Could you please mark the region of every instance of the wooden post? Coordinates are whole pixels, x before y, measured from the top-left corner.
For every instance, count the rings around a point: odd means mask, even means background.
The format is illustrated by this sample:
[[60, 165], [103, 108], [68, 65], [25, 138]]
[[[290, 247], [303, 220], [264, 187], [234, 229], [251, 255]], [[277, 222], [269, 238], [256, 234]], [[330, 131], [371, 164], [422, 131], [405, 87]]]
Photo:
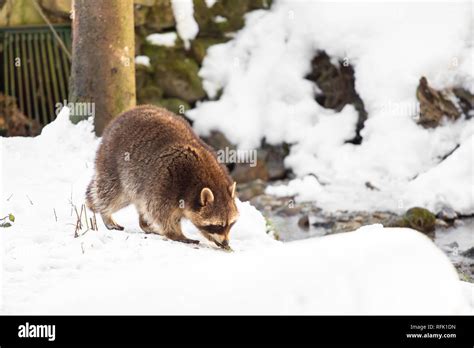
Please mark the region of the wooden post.
[[[72, 106], [71, 121], [76, 122], [93, 115], [96, 135], [101, 135], [107, 124], [115, 117], [121, 113], [135, 106], [136, 102], [135, 93], [134, 35], [134, 23], [133, 0], [74, 0], [73, 9], [73, 41], [70, 89], [70, 101]], [[77, 110], [93, 110], [93, 114], [85, 115]], [[93, 107], [81, 107], [80, 103], [93, 103]]]

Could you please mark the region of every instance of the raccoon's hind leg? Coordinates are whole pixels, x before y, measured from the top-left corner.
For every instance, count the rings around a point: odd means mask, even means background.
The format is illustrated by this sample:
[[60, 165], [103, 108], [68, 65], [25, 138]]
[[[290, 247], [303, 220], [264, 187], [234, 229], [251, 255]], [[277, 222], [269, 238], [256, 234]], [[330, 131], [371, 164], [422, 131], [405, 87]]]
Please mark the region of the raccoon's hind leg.
[[127, 197], [123, 193], [118, 180], [113, 180], [113, 178], [102, 179], [96, 177], [90, 183], [86, 193], [87, 206], [93, 211], [100, 214], [105, 225], [109, 229], [123, 230], [124, 228], [115, 222], [112, 217], [113, 213], [125, 207], [130, 203]]
[[90, 182], [87, 188], [86, 193], [86, 206], [92, 211], [96, 213], [98, 211], [96, 207], [94, 202], [95, 192], [96, 191], [95, 186], [95, 175], [94, 177]]
[[155, 233], [162, 234], [154, 229], [153, 230], [152, 224], [149, 224], [144, 214], [140, 213], [139, 214], [139, 225], [142, 230], [146, 233]]
[[148, 212], [147, 208], [147, 204], [146, 200], [142, 199], [139, 199], [134, 202], [135, 206], [136, 209], [139, 215], [139, 225], [142, 230], [146, 233], [151, 233], [162, 234], [159, 224], [155, 223], [153, 223], [153, 220]]

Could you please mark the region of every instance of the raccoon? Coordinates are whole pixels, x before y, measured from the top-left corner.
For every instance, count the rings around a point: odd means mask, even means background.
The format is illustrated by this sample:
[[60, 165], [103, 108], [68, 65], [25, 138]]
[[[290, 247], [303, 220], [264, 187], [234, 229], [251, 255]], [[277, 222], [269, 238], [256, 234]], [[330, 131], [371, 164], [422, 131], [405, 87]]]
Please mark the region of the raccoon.
[[139, 226], [145, 233], [158, 233], [172, 240], [195, 244], [200, 242], [187, 238], [181, 230], [180, 222], [183, 217], [188, 219], [196, 226], [203, 236], [220, 247], [229, 249], [229, 231], [240, 215], [235, 203], [236, 183], [232, 181], [226, 167], [219, 163], [213, 150], [196, 135], [185, 119], [165, 109], [145, 104], [125, 112], [112, 121], [105, 130], [96, 155], [94, 175], [86, 191], [86, 204], [89, 209], [101, 215], [103, 222], [108, 229], [124, 229], [111, 218], [113, 213], [131, 204], [135, 206], [139, 215]]

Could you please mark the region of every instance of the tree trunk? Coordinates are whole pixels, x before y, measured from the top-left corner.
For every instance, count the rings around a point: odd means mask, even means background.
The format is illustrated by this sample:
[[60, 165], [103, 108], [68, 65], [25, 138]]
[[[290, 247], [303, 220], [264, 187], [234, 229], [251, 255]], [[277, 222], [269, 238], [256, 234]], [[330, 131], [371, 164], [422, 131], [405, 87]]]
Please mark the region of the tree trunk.
[[[74, 0], [73, 11], [73, 43], [71, 77], [70, 83], [71, 121], [76, 122], [93, 115], [96, 135], [101, 135], [107, 124], [115, 117], [124, 111], [134, 107], [136, 103], [135, 94], [134, 34], [134, 23], [133, 0]], [[88, 114], [84, 115], [80, 110], [88, 110]], [[83, 103], [90, 103], [86, 109]]]

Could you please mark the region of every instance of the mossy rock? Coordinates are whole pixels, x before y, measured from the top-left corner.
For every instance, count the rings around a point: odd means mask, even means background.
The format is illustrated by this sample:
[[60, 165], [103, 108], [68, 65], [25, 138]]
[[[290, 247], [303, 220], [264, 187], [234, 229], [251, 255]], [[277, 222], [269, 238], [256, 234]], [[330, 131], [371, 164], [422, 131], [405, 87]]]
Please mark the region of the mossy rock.
[[201, 80], [198, 75], [199, 67], [195, 61], [186, 57], [183, 59], [168, 59], [156, 62], [156, 65], [153, 66], [155, 71], [154, 76], [154, 80], [157, 85], [163, 89], [165, 97], [182, 99], [189, 103], [192, 103], [206, 96]]
[[206, 4], [205, 0], [193, 0], [194, 6], [194, 17], [199, 27], [198, 37], [208, 37], [219, 38], [223, 37], [223, 32], [219, 24], [214, 21], [215, 16], [211, 10]]
[[154, 84], [160, 87], [164, 92], [165, 98], [178, 98], [190, 103], [192, 103], [206, 96], [201, 80], [198, 75], [199, 69], [199, 65], [192, 59], [188, 57], [187, 53], [181, 46], [173, 47], [157, 46], [148, 43], [144, 45], [143, 53], [150, 58], [150, 62], [154, 72], [153, 77]]
[[173, 28], [176, 24], [170, 0], [157, 0], [154, 6], [150, 7], [147, 17], [146, 23], [146, 27], [153, 32], [159, 32], [165, 29]]
[[168, 47], [164, 46], [154, 45], [146, 41], [142, 44], [142, 54], [147, 56], [150, 58], [150, 62], [152, 66], [159, 64], [164, 61], [178, 60], [186, 58], [187, 54], [185, 50], [181, 44], [182, 42], [172, 47]]
[[273, 1], [271, 0], [249, 0], [249, 10], [264, 9], [269, 9], [271, 6]]
[[157, 2], [157, 0], [135, 0], [133, 1], [135, 5], [140, 5], [149, 7], [154, 6]]
[[[199, 32], [198, 37], [223, 38], [225, 33], [235, 31], [241, 29], [244, 24], [244, 15], [248, 12], [257, 9], [269, 8], [271, 4], [271, 0], [218, 0], [210, 9], [206, 4], [205, 0], [193, 0], [194, 6], [194, 17], [199, 26]], [[226, 18], [226, 21], [217, 23], [215, 20], [216, 15]]]
[[138, 4], [134, 4], [134, 23], [135, 27], [141, 26], [145, 25], [147, 21], [147, 17], [150, 10], [150, 7], [144, 6]]
[[225, 38], [198, 38], [194, 40], [193, 40], [191, 44], [191, 54], [194, 59], [200, 64], [202, 64], [208, 48], [213, 45], [223, 43], [229, 40]]
[[184, 116], [184, 113], [191, 108], [189, 104], [185, 101], [177, 98], [161, 98], [163, 99], [159, 99], [149, 102], [146, 103], [158, 106], [163, 107], [177, 114]]
[[163, 95], [163, 90], [157, 86], [153, 85], [148, 85], [143, 88], [137, 89], [137, 100], [139, 104], [154, 104], [158, 101], [162, 99]]
[[428, 210], [424, 208], [418, 207], [413, 207], [406, 212], [401, 219], [397, 220], [394, 224], [394, 226], [399, 227], [406, 227], [414, 229], [426, 234], [432, 233], [435, 229], [435, 225], [436, 217], [433, 213]]
[[222, 0], [215, 3], [211, 10], [213, 17], [218, 16], [226, 17], [227, 21], [216, 23], [220, 31], [225, 32], [232, 32], [236, 31], [240, 29], [244, 26], [244, 15], [251, 10], [259, 8], [258, 6], [261, 1], [243, 0], [238, 1], [232, 0]]
[[151, 68], [141, 64], [136, 64], [135, 68], [136, 88], [137, 92], [142, 89], [151, 84], [152, 84], [152, 72]]

